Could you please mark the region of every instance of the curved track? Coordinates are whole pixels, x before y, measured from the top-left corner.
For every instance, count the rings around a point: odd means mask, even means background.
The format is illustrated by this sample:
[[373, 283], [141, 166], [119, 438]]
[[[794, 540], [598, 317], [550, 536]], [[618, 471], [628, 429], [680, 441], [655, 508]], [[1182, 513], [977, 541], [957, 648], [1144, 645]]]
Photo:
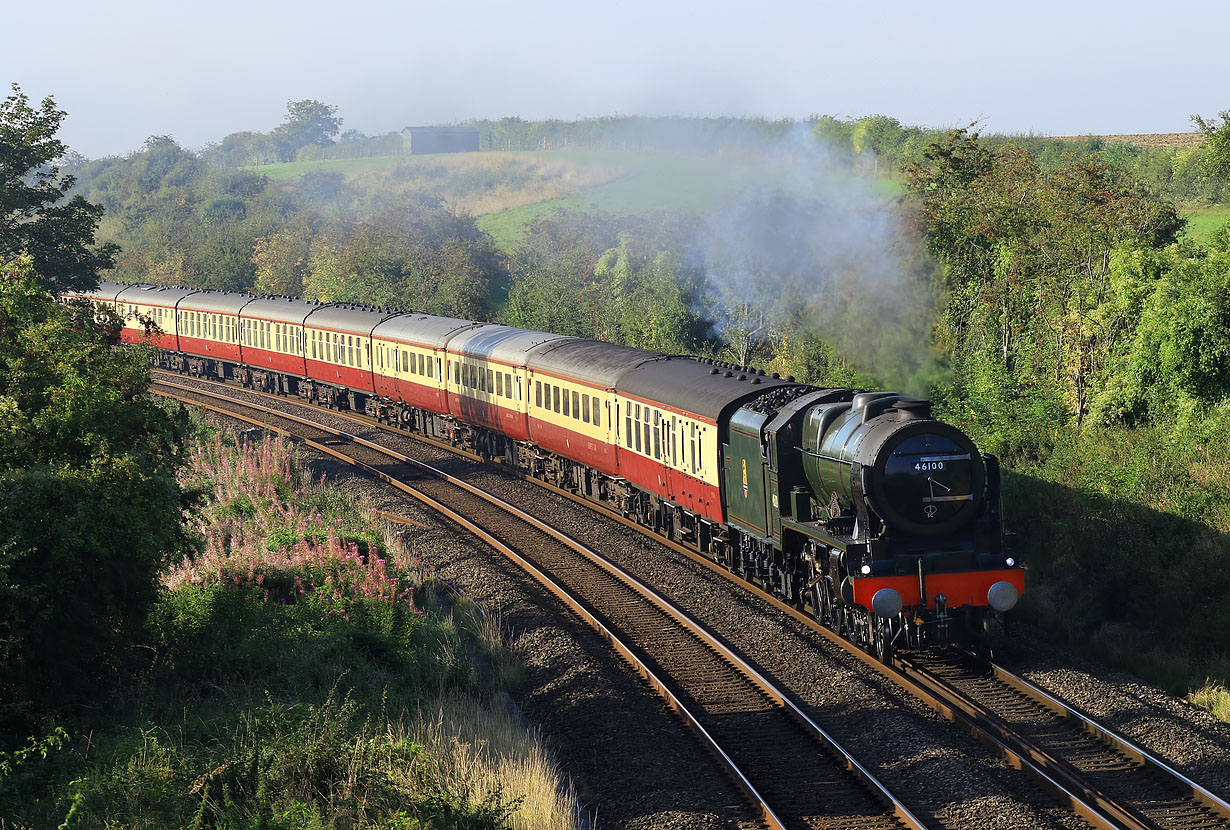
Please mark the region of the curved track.
[[1201, 830], [1230, 827], [1230, 804], [1127, 740], [1002, 667], [969, 665], [957, 659], [944, 660], [920, 654], [901, 661], [903, 674], [959, 710], [981, 730], [1086, 803], [1113, 826], [1145, 830]]
[[[910, 811], [785, 695], [717, 639], [652, 590], [577, 541], [495, 497], [412, 458], [309, 420], [203, 391], [157, 381], [162, 393], [306, 441], [310, 446], [363, 469], [448, 516], [512, 559], [604, 636], [690, 726], [760, 811], [767, 827], [845, 828], [923, 828]], [[259, 412], [256, 418], [236, 413], [236, 409]], [[400, 480], [409, 477], [416, 479], [412, 488]]]
[[[1001, 667], [971, 665], [958, 657], [942, 659], [922, 657], [899, 659], [895, 667], [886, 667], [864, 650], [816, 622], [808, 608], [798, 609], [783, 603], [762, 587], [755, 588], [761, 598], [812, 628], [1002, 755], [1010, 764], [1029, 773], [1093, 826], [1139, 830], [1185, 830], [1189, 828], [1230, 828], [1230, 803], [1169, 767], [1119, 735]], [[672, 542], [608, 508], [512, 470], [512, 474], [585, 505], [684, 554], [747, 589], [749, 583], [699, 553]], [[405, 437], [405, 433], [351, 413], [334, 412], [339, 417]], [[475, 460], [479, 457], [417, 435], [410, 436]]]

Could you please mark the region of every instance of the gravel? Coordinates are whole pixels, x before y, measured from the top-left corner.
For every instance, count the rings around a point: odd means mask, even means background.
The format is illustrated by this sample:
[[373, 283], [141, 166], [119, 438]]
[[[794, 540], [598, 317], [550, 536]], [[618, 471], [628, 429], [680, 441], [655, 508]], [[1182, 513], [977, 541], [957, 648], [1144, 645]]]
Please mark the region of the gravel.
[[[792, 694], [817, 721], [907, 802], [927, 824], [938, 827], [1036, 828], [1084, 827], [1083, 823], [1003, 760], [813, 631], [694, 562], [558, 496], [437, 449], [383, 433], [388, 444], [464, 477], [555, 524], [613, 559], [699, 619]], [[531, 665], [530, 676], [519, 699], [529, 717], [546, 733], [601, 827], [726, 827], [746, 824], [733, 791], [703, 784], [713, 776], [670, 777], [672, 768], [695, 764], [691, 737], [597, 639], [552, 601], [546, 600], [486, 549], [475, 549], [465, 538], [433, 519], [436, 529], [417, 538], [419, 555], [489, 608], [500, 608], [517, 649]], [[1001, 663], [1119, 731], [1224, 796], [1230, 789], [1230, 726], [1140, 680], [1082, 660], [1027, 626], [1016, 624], [999, 649]], [[337, 419], [338, 428], [361, 433], [354, 424]], [[356, 482], [353, 486], [373, 490], [377, 485]], [[331, 414], [317, 411], [326, 423]]]
[[1230, 725], [1215, 718], [1211, 713], [1140, 679], [1071, 653], [1030, 625], [1014, 624], [1017, 634], [997, 656], [997, 662], [1078, 709], [1087, 716], [1112, 729], [1225, 800], [1230, 801]]
[[[761, 827], [723, 771], [706, 756], [695, 737], [604, 641], [516, 567], [438, 515], [388, 487], [358, 475], [350, 467], [304, 446], [299, 451], [317, 477], [324, 471], [331, 482], [370, 505], [430, 525], [430, 530], [406, 529], [407, 548], [449, 585], [464, 591], [488, 613], [499, 619], [508, 645], [526, 664], [524, 680], [510, 693], [516, 709], [542, 735], [589, 813], [584, 820], [598, 828], [705, 830]], [[208, 419], [230, 427], [235, 423], [217, 415]]]

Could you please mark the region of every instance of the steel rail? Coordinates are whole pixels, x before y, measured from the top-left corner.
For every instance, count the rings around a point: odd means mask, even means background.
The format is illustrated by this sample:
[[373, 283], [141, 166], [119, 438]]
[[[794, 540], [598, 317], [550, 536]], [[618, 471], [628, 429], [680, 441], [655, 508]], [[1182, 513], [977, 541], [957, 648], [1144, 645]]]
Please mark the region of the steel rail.
[[[798, 705], [720, 640], [665, 598], [609, 560], [564, 533], [490, 493], [426, 463], [360, 437], [311, 420], [252, 403], [238, 402], [227, 396], [157, 380], [158, 385], [224, 401], [319, 430], [406, 463], [467, 492], [516, 517], [572, 549], [664, 613], [725, 660], [839, 758], [846, 769], [890, 806], [893, 814], [907, 827], [924, 830], [927, 826], [879, 781], [870, 771], [811, 718]], [[167, 395], [300, 441], [392, 486], [449, 518], [520, 566], [602, 636], [633, 667], [701, 739], [702, 743], [722, 762], [740, 790], [761, 810], [763, 820], [773, 829], [786, 827], [730, 756], [685, 705], [635, 652], [568, 590], [485, 529], [420, 490], [332, 447], [294, 434], [288, 430], [211, 405]]]
[[[1154, 828], [1159, 827], [1134, 809], [1117, 803], [1086, 783], [1075, 769], [1013, 732], [998, 718], [961, 693], [905, 664], [899, 669], [888, 667], [863, 649], [815, 620], [806, 607], [799, 609], [783, 601], [755, 582], [739, 577], [706, 556], [672, 540], [605, 506], [509, 467], [432, 438], [392, 427], [354, 413], [331, 411], [335, 415], [358, 424], [382, 430], [429, 445], [478, 462], [495, 463], [503, 471], [591, 509], [687, 557], [739, 587], [750, 592], [808, 627], [902, 688], [936, 712], [1000, 755], [1012, 766], [1028, 774], [1068, 804], [1073, 811], [1097, 828]], [[1230, 804], [1107, 727], [1101, 725], [1023, 679], [994, 664], [989, 667], [996, 677], [1065, 718], [1077, 719], [1087, 731], [1147, 767], [1189, 789], [1195, 799], [1230, 823]], [[305, 406], [309, 404], [281, 396], [244, 389], [251, 394]]]

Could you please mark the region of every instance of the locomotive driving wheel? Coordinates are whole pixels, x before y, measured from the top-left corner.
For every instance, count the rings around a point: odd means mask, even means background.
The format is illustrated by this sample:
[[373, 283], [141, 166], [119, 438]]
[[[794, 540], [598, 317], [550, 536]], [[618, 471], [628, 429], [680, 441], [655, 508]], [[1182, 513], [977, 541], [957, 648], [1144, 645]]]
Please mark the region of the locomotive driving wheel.
[[893, 662], [894, 648], [893, 642], [895, 633], [890, 619], [884, 619], [876, 618], [874, 632], [874, 649], [876, 657], [881, 663], [891, 666]]
[[831, 580], [823, 576], [817, 583], [814, 588], [815, 613], [817, 620], [828, 627], [840, 636], [844, 636], [846, 630], [844, 614], [844, 609], [835, 603]]

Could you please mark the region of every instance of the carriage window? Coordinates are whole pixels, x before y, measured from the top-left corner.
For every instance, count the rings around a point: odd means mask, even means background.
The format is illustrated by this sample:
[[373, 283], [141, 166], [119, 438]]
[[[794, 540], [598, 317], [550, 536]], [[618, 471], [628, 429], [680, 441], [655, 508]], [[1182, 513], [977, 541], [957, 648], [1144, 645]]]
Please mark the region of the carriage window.
[[581, 418], [583, 422], [588, 423], [590, 422], [590, 398], [587, 394], [582, 397], [582, 414]]
[[311, 354], [313, 359], [318, 359], [318, 332], [314, 330], [311, 333]]
[[370, 368], [372, 360], [371, 357], [371, 342], [368, 340], [364, 340], [363, 343], [362, 358], [363, 364], [365, 368]]
[[503, 374], [497, 372], [495, 376], [496, 382], [496, 393], [498, 397], [504, 397], [504, 393]]
[[212, 339], [216, 340], [218, 339], [217, 326], [217, 319], [211, 314], [210, 321], [210, 325], [211, 335]]
[[454, 383], [460, 385], [460, 368], [459, 364], [453, 363], [454, 371]]
[[563, 404], [563, 409], [562, 414], [567, 417], [571, 415], [570, 406], [569, 392], [566, 388], [562, 390]]
[[572, 417], [579, 419], [581, 414], [580, 405], [580, 396], [578, 392], [574, 391], [571, 393], [572, 403]]
[[632, 424], [631, 409], [629, 408], [625, 410], [625, 443], [630, 449], [632, 446]]
[[538, 408], [542, 408], [543, 404], [542, 385], [541, 381], [535, 381], [535, 406]]
[[690, 451], [691, 469], [693, 473], [696, 471], [696, 435], [695, 424], [691, 424], [691, 431]]
[[642, 425], [642, 430], [644, 438], [644, 450], [646, 455], [649, 455], [651, 450], [650, 437], [650, 425], [648, 417], [648, 410], [646, 410], [646, 416]]
[[504, 382], [505, 396], [511, 400], [513, 397], [513, 392], [512, 377], [511, 373], [504, 372]]
[[634, 424], [635, 444], [635, 448], [638, 452], [642, 451], [642, 432], [640, 428], [640, 408], [637, 404], [636, 420], [638, 423]]
[[703, 438], [705, 430], [702, 428], [697, 435], [697, 444], [698, 472], [703, 472], [704, 464]]
[[553, 410], [556, 414], [560, 412], [560, 387], [553, 385], [551, 387], [552, 392]]
[[660, 412], [654, 410], [653, 442], [655, 459], [661, 460], [661, 423]]
[[433, 361], [431, 357], [426, 358], [427, 378], [434, 378], [433, 365]]
[[600, 407], [600, 399], [596, 396], [592, 396], [592, 423], [596, 426], [602, 426], [602, 421]]

